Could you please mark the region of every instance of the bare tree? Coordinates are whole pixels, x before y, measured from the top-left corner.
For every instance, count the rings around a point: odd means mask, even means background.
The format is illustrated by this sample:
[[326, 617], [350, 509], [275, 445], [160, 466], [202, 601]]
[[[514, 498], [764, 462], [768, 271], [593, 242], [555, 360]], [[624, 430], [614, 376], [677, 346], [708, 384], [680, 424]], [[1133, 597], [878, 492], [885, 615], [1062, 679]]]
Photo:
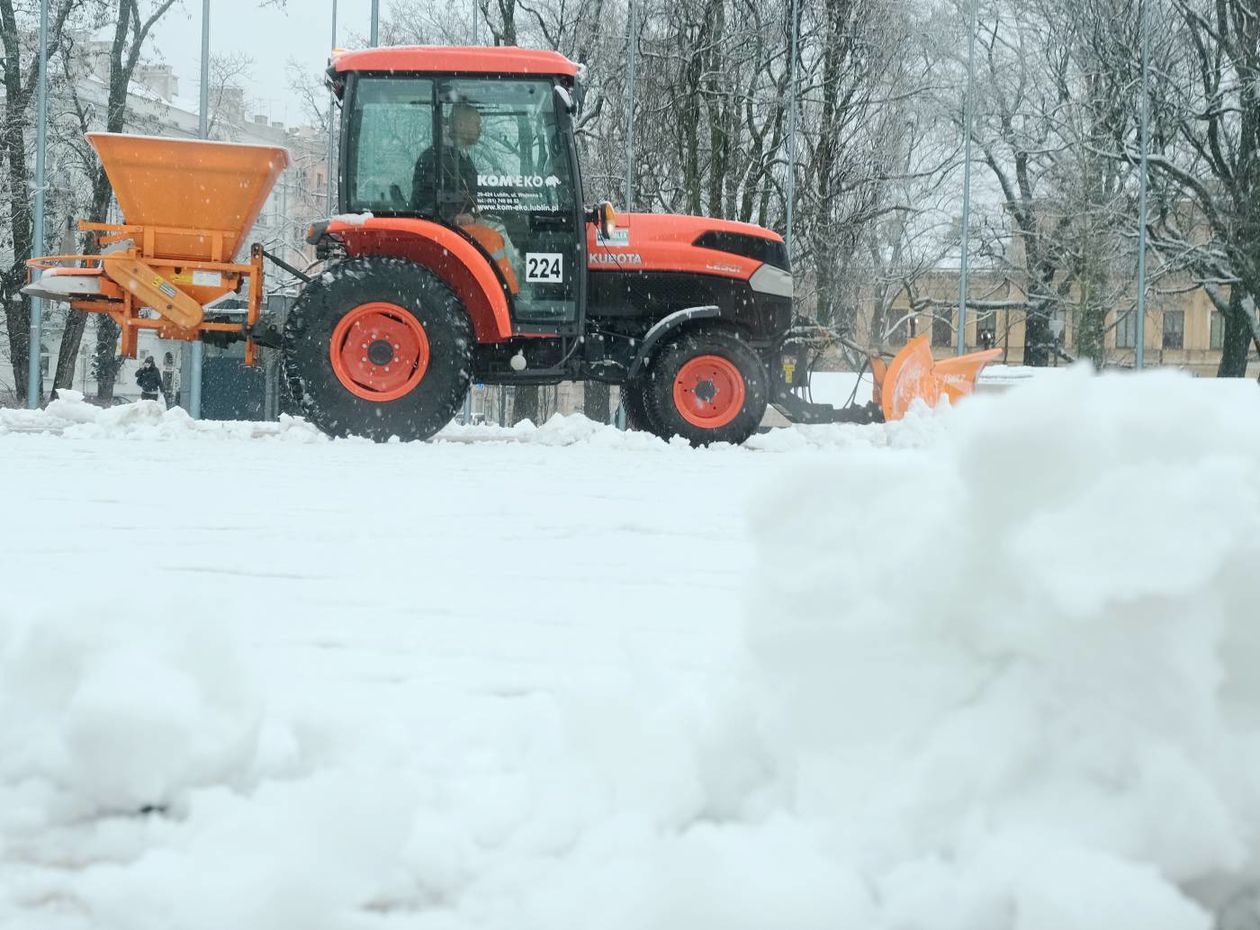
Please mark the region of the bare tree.
[[[26, 139], [32, 120], [31, 108], [38, 80], [38, 59], [30, 41], [34, 27], [29, 18], [20, 22], [13, 0], [0, 0], [0, 40], [5, 51], [0, 67], [5, 96], [0, 107], [0, 147], [7, 165], [8, 235], [12, 248], [12, 263], [0, 273], [0, 300], [3, 304], [14, 383], [19, 394], [26, 393], [29, 352], [30, 299], [18, 294], [26, 279], [26, 263], [36, 246], [43, 253], [46, 243], [35, 243], [29, 194], [33, 180]], [[59, 52], [67, 21], [86, 6], [86, 0], [57, 0], [51, 9], [48, 38], [49, 59]]]
[[1260, 348], [1260, 327], [1256, 315], [1260, 292], [1260, 0], [1173, 0], [1172, 10], [1178, 27], [1167, 67], [1158, 69], [1157, 138], [1165, 149], [1151, 160], [1153, 177], [1166, 186], [1154, 227], [1156, 245], [1170, 262], [1189, 271], [1200, 282], [1225, 321], [1218, 376], [1245, 376], [1250, 345]]
[[[145, 17], [141, 12], [138, 0], [118, 0], [112, 41], [109, 49], [108, 96], [105, 123], [107, 132], [122, 132], [126, 125], [128, 97], [133, 77], [145, 44], [154, 25], [168, 12], [176, 0], [155, 0]], [[121, 361], [115, 350], [119, 327], [111, 319], [102, 315], [97, 318], [93, 372], [97, 382], [97, 397], [103, 401], [111, 401]], [[74, 312], [68, 316], [62, 334], [54, 383], [57, 388], [70, 387], [85, 323], [85, 314]], [[105, 222], [113, 192], [103, 167], [98, 165], [94, 173], [91, 201], [87, 219], [94, 222]], [[85, 254], [95, 251], [95, 238], [87, 235], [83, 244]]]

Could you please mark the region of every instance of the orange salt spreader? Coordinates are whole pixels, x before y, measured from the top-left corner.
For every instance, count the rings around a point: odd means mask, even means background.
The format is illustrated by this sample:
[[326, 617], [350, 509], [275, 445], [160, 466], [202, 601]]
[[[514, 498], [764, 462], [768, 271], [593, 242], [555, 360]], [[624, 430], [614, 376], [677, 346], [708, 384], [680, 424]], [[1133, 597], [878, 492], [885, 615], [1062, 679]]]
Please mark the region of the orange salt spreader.
[[[285, 148], [91, 132], [86, 136], [99, 156], [123, 215], [123, 223], [80, 222], [80, 230], [95, 233], [99, 254], [45, 256], [28, 263], [42, 273], [23, 290], [28, 295], [69, 302], [73, 309], [110, 314], [121, 328], [121, 354], [134, 358], [140, 329], [155, 330], [161, 338], [191, 340], [216, 332], [245, 338], [247, 363], [253, 363], [256, 347], [250, 331], [260, 321], [263, 295], [263, 253], [260, 245], [251, 246], [247, 263], [236, 261], [244, 240], [289, 159]], [[236, 293], [247, 286], [247, 307], [244, 322], [207, 320], [204, 306], [230, 293]]]

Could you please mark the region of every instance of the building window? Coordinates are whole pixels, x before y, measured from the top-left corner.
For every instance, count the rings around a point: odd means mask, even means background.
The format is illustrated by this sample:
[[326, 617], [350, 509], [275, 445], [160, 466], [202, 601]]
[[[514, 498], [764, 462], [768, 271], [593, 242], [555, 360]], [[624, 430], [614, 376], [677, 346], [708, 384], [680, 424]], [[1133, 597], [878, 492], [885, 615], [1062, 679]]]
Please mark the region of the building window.
[[952, 346], [954, 339], [954, 325], [955, 311], [941, 308], [935, 311], [932, 318], [931, 331], [931, 342], [932, 346], [947, 347]]
[[992, 348], [997, 344], [998, 322], [998, 311], [992, 310], [986, 313], [982, 313], [977, 316], [976, 327], [976, 344], [982, 348]]
[[1218, 310], [1212, 310], [1210, 316], [1210, 337], [1209, 348], [1213, 350], [1223, 350], [1224, 323], [1225, 325], [1224, 314]]
[[1162, 344], [1164, 349], [1182, 349], [1184, 341], [1184, 311], [1163, 311], [1163, 340]]
[[1137, 331], [1137, 317], [1135, 311], [1126, 311], [1117, 321], [1115, 329], [1115, 348], [1120, 349], [1132, 349], [1136, 347]]

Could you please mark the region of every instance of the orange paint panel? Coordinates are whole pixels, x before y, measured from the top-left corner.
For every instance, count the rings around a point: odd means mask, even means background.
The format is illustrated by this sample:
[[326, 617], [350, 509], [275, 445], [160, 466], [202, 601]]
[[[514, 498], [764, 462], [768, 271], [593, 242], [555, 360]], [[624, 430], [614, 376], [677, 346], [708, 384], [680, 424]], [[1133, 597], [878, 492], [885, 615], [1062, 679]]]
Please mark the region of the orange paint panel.
[[447, 284], [467, 307], [477, 341], [482, 344], [505, 341], [512, 337], [511, 315], [502, 284], [487, 260], [474, 246], [457, 233], [439, 224], [424, 219], [383, 217], [346, 222], [339, 220], [330, 221], [327, 231], [341, 240], [351, 256], [386, 255], [408, 259], [429, 268]]
[[396, 46], [349, 51], [335, 50], [332, 57], [332, 67], [339, 72], [362, 71], [389, 72], [548, 75], [576, 76], [578, 65], [556, 52], [511, 47], [427, 46]]
[[880, 404], [886, 420], [901, 419], [916, 399], [921, 401], [934, 408], [944, 396], [953, 402], [973, 391], [977, 377], [986, 364], [1001, 356], [1002, 349], [992, 349], [937, 361], [933, 357], [927, 335], [920, 335], [908, 341], [878, 379]]
[[[375, 402], [388, 402], [407, 395], [424, 379], [430, 359], [430, 346], [425, 328], [414, 316], [403, 308], [391, 303], [374, 302], [355, 307], [339, 321], [330, 340], [330, 360], [334, 373], [344, 388], [360, 398]], [[375, 362], [370, 356], [377, 346], [383, 346], [387, 355]]]
[[146, 227], [137, 241], [147, 256], [209, 261], [232, 261], [278, 178], [289, 163], [288, 152], [282, 147], [247, 145], [107, 133], [87, 133], [87, 137], [99, 155], [127, 224]]
[[612, 242], [601, 242], [593, 225], [587, 225], [588, 268], [592, 271], [632, 271], [677, 272], [719, 276], [746, 280], [762, 265], [761, 261], [723, 251], [693, 246], [694, 241], [705, 232], [730, 232], [778, 242], [783, 241], [779, 235], [762, 227], [744, 223], [682, 215], [622, 214], [617, 217], [617, 231]]
[[743, 376], [736, 365], [724, 357], [715, 355], [702, 355], [691, 359], [683, 365], [676, 376], [673, 391], [673, 400], [679, 413], [688, 423], [702, 428], [715, 429], [728, 425], [740, 414], [746, 399], [746, 388]]

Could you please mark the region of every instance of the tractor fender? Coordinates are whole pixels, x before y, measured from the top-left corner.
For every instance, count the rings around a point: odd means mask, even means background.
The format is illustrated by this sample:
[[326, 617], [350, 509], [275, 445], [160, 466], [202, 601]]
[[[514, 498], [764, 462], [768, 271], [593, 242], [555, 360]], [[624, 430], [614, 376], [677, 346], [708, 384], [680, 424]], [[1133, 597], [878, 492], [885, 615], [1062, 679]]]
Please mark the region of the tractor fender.
[[462, 302], [470, 317], [477, 343], [493, 343], [506, 341], [512, 337], [511, 314], [503, 283], [487, 258], [474, 244], [454, 230], [433, 221], [410, 217], [373, 217], [368, 213], [333, 218], [312, 228], [311, 235], [317, 237], [328, 235], [340, 240], [351, 257], [382, 255], [406, 259], [429, 269], [444, 281]]
[[643, 368], [655, 347], [660, 341], [683, 325], [693, 320], [699, 319], [716, 318], [721, 314], [717, 305], [703, 305], [683, 309], [670, 313], [655, 323], [644, 336], [627, 375], [627, 380], [634, 379]]

